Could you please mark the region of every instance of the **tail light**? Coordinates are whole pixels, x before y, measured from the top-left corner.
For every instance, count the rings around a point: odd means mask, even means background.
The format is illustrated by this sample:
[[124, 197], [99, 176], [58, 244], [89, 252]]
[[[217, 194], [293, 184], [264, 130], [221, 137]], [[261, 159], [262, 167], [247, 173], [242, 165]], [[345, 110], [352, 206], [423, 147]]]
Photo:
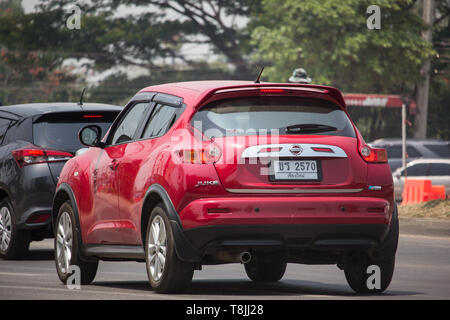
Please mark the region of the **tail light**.
[[387, 161], [387, 153], [386, 149], [378, 148], [370, 148], [369, 146], [365, 145], [360, 148], [360, 153], [362, 157], [366, 162], [375, 163], [386, 163]]
[[34, 164], [43, 163], [56, 162], [67, 161], [74, 156], [70, 153], [61, 151], [49, 150], [40, 149], [36, 147], [32, 148], [28, 148], [20, 149], [12, 151], [12, 155], [18, 164], [21, 168], [25, 166]]
[[211, 164], [216, 162], [220, 159], [221, 155], [221, 151], [219, 147], [212, 143], [202, 148], [183, 149], [177, 152], [182, 161], [186, 163], [199, 164]]

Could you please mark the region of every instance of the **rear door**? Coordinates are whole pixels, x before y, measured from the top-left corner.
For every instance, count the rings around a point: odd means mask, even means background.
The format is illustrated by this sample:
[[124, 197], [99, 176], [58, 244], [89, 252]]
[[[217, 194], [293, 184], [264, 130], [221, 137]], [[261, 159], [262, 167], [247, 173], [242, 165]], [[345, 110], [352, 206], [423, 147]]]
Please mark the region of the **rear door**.
[[233, 193], [294, 193], [355, 192], [360, 191], [366, 184], [367, 166], [358, 152], [358, 144], [353, 126], [346, 113], [339, 107], [325, 100], [296, 97], [262, 97], [247, 97], [216, 101], [200, 109], [195, 115], [192, 122], [193, 126], [210, 138], [222, 149], [222, 156], [215, 166], [221, 181], [226, 190]]
[[169, 163], [168, 153], [162, 151], [170, 145], [161, 142], [165, 134], [174, 123], [182, 111], [182, 107], [157, 102], [152, 104], [151, 112], [147, 113], [147, 118], [138, 132], [135, 141], [128, 143], [126, 150], [126, 155], [121, 159], [117, 174], [119, 183], [119, 202], [121, 219], [130, 226], [123, 234], [123, 240], [125, 244], [141, 244], [140, 220], [141, 216], [141, 201], [145, 196], [147, 184], [152, 173], [165, 170], [163, 168]]

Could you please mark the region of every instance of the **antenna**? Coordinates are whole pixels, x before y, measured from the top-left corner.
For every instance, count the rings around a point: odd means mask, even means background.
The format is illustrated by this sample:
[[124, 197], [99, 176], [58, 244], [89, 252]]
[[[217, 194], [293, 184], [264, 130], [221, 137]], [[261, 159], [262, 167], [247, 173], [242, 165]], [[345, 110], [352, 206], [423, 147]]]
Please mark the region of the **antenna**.
[[84, 95], [86, 91], [86, 87], [85, 86], [82, 90], [79, 102], [78, 104], [83, 111], [83, 101]]
[[255, 83], [260, 83], [260, 78], [264, 70], [264, 66], [263, 66], [260, 71], [258, 75], [258, 76], [254, 82]]

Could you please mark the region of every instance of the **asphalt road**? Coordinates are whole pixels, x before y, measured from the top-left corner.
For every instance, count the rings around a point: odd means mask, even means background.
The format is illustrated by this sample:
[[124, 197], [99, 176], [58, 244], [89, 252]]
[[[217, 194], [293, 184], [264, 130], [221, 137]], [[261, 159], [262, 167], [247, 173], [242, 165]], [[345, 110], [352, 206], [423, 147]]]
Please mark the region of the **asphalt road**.
[[400, 239], [396, 268], [393, 280], [387, 291], [383, 295], [358, 296], [348, 287], [343, 272], [335, 266], [313, 266], [289, 264], [283, 280], [274, 284], [257, 284], [248, 280], [242, 265], [236, 264], [204, 267], [202, 271], [196, 271], [192, 284], [187, 293], [180, 295], [161, 295], [153, 292], [148, 283], [144, 264], [131, 262], [101, 262], [97, 276], [92, 285], [84, 286], [79, 290], [70, 290], [60, 283], [55, 271], [51, 240], [32, 244], [31, 252], [27, 260], [17, 261], [0, 260], [0, 300], [17, 299], [138, 299], [165, 300], [175, 299], [186, 300], [221, 299], [254, 299], [258, 300], [301, 299], [450, 299], [450, 238], [439, 238], [402, 235]]

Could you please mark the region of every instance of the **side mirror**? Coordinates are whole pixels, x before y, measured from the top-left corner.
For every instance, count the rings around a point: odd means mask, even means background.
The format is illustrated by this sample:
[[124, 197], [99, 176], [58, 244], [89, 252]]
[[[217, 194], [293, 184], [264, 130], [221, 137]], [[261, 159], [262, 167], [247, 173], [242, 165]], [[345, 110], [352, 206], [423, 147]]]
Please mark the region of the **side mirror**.
[[80, 130], [78, 135], [79, 137], [80, 142], [84, 145], [91, 147], [95, 147], [99, 145], [101, 138], [102, 130], [99, 126], [95, 125], [91, 125], [84, 127]]
[[397, 173], [393, 176], [397, 179], [400, 179], [401, 175], [401, 173]]

